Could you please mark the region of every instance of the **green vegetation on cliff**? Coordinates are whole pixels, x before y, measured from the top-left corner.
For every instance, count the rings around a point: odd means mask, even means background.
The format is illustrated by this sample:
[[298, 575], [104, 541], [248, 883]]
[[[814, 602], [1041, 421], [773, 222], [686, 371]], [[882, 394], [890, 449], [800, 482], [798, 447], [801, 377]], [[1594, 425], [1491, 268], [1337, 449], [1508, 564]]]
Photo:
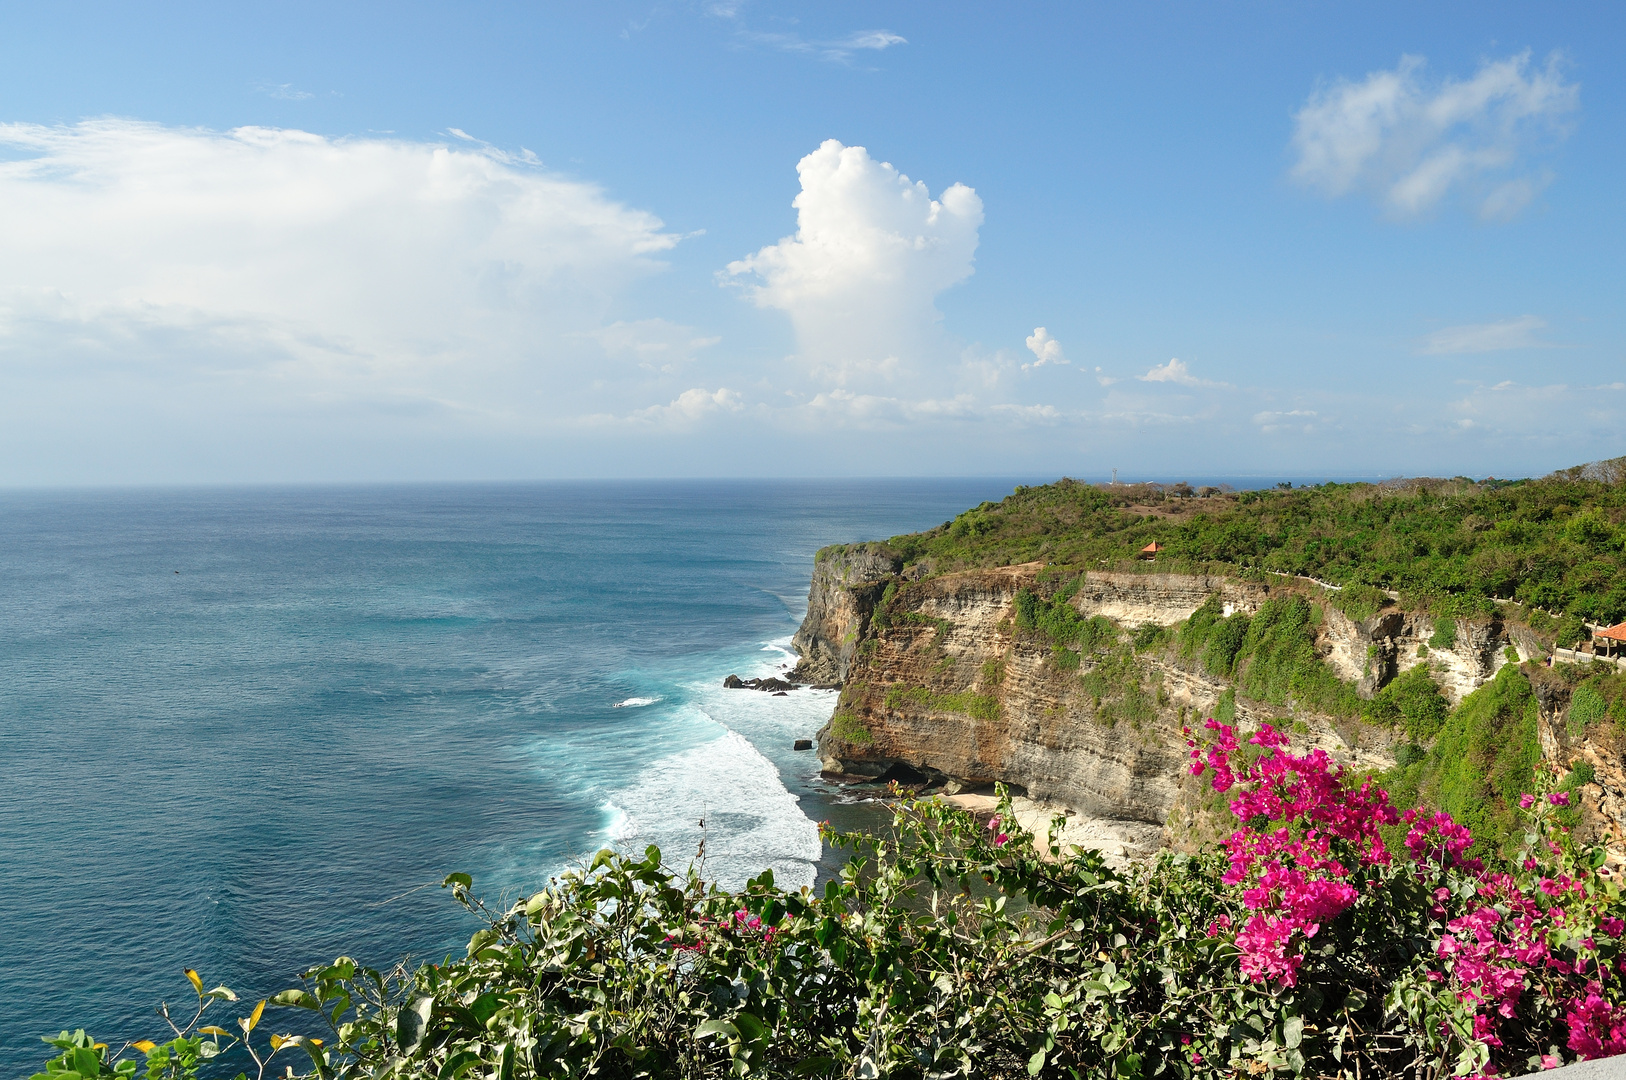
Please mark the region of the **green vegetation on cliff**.
[[1363, 706], [1353, 687], [1340, 679], [1316, 653], [1312, 628], [1321, 616], [1319, 610], [1303, 597], [1291, 596], [1269, 599], [1251, 616], [1239, 613], [1224, 617], [1219, 597], [1215, 594], [1189, 618], [1176, 634], [1175, 649], [1185, 659], [1199, 659], [1211, 675], [1234, 680], [1238, 690], [1251, 699], [1279, 706], [1293, 705], [1336, 717], [1360, 715]]
[[1081, 570], [1131, 564], [1141, 548], [1154, 540], [1163, 546], [1158, 568], [1236, 572], [1243, 569], [1312, 576], [1335, 584], [1364, 586], [1339, 603], [1353, 619], [1370, 615], [1386, 600], [1378, 589], [1398, 590], [1407, 606], [1422, 606], [1444, 615], [1467, 616], [1488, 612], [1494, 598], [1606, 623], [1626, 617], [1626, 458], [1525, 481], [1412, 480], [1378, 484], [1340, 484], [1183, 498], [1155, 485], [1091, 485], [1070, 480], [1019, 489], [999, 503], [985, 503], [934, 529], [893, 538], [887, 545], [910, 565], [924, 563], [933, 572], [1035, 561]]

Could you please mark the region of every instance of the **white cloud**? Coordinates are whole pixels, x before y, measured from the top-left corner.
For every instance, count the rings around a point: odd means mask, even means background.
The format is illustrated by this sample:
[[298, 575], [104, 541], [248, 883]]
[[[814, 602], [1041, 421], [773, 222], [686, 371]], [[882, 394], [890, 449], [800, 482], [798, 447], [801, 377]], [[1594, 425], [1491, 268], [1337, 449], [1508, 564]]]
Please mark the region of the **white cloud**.
[[1539, 339], [1536, 333], [1546, 327], [1546, 321], [1538, 316], [1525, 315], [1520, 317], [1486, 324], [1465, 325], [1443, 328], [1427, 335], [1418, 342], [1418, 352], [1427, 355], [1474, 354], [1514, 349], [1553, 348], [1553, 344]]
[[632, 415], [632, 419], [653, 423], [690, 425], [712, 414], [739, 412], [744, 408], [743, 398], [736, 392], [724, 387], [712, 392], [702, 388], [694, 388], [685, 391], [667, 405], [658, 405], [635, 411]]
[[1068, 363], [1060, 343], [1042, 326], [1035, 329], [1033, 333], [1026, 338], [1026, 345], [1036, 358], [1033, 363], [1022, 365], [1023, 370], [1029, 370], [1049, 364], [1064, 365]]
[[1271, 434], [1287, 430], [1295, 430], [1307, 434], [1314, 432], [1313, 421], [1319, 416], [1315, 410], [1298, 409], [1287, 411], [1264, 411], [1253, 414], [1253, 423], [1259, 426], [1262, 434]]
[[1316, 91], [1296, 114], [1294, 178], [1334, 198], [1360, 191], [1371, 195], [1396, 216], [1407, 217], [1430, 211], [1453, 191], [1460, 191], [1485, 219], [1504, 220], [1521, 210], [1551, 180], [1551, 173], [1533, 168], [1529, 160], [1546, 142], [1564, 137], [1567, 117], [1579, 106], [1579, 86], [1564, 80], [1558, 56], [1551, 56], [1543, 68], [1531, 69], [1529, 51], [1498, 61], [1485, 61], [1472, 79], [1423, 84], [1424, 59], [1405, 55], [1395, 69], [1373, 72], [1360, 82], [1342, 80]]
[[1109, 387], [1122, 380], [1118, 377], [1105, 375], [1101, 366], [1094, 367], [1094, 376], [1099, 385], [1105, 387]]
[[663, 266], [655, 258], [678, 242], [653, 215], [616, 203], [595, 186], [546, 173], [530, 155], [382, 138], [331, 139], [299, 131], [247, 127], [221, 133], [109, 118], [70, 126], [0, 125], [0, 237], [0, 372], [65, 381], [84, 371], [112, 372], [152, 391], [181, 384], [213, 413], [235, 404], [369, 402], [510, 418], [517, 423], [559, 411], [570, 389], [586, 384], [601, 353], [585, 336], [601, 334], [611, 303], [633, 282]]
[[907, 44], [907, 40], [900, 35], [882, 29], [855, 32], [848, 37], [843, 44], [848, 48], [878, 51], [900, 44]]
[[1186, 364], [1177, 358], [1173, 358], [1163, 365], [1155, 365], [1144, 375], [1135, 377], [1141, 382], [1171, 383], [1188, 386], [1215, 388], [1228, 387], [1229, 384], [1201, 379], [1192, 374]]
[[803, 359], [815, 375], [839, 386], [889, 383], [917, 370], [923, 362], [942, 353], [935, 296], [971, 274], [984, 207], [973, 189], [956, 182], [934, 200], [924, 183], [914, 182], [887, 163], [874, 161], [863, 147], [847, 147], [832, 138], [797, 163], [802, 189], [793, 204], [799, 217], [797, 233], [727, 266], [728, 280], [756, 279], [747, 292], [760, 307], [781, 309], [790, 316]]

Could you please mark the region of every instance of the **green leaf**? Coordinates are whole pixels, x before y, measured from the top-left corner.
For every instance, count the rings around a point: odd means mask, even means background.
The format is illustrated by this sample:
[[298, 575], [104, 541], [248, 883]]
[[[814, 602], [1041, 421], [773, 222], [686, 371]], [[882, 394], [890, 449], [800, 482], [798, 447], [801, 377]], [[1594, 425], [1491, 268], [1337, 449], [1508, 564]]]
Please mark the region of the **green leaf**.
[[433, 1006], [433, 999], [428, 997], [420, 997], [401, 1009], [397, 1016], [396, 1031], [396, 1040], [403, 1056], [410, 1055], [420, 1044], [427, 1028]]
[[732, 1039], [739, 1038], [739, 1030], [731, 1022], [715, 1019], [704, 1022], [694, 1030], [693, 1037], [699, 1039], [709, 1035], [725, 1035]]
[[323, 1052], [320, 1043], [314, 1040], [304, 1040], [301, 1044], [311, 1059], [316, 1073], [321, 1080], [327, 1080], [329, 1073], [326, 1060]]
[[515, 1051], [513, 1042], [509, 1042], [503, 1045], [499, 1066], [497, 1080], [514, 1080], [515, 1070]]
[[464, 1049], [450, 1055], [439, 1071], [437, 1080], [454, 1080], [471, 1067], [480, 1064], [479, 1055], [473, 1051]]
[[750, 1041], [760, 1040], [768, 1034], [769, 1029], [760, 1019], [748, 1012], [741, 1012], [735, 1016], [734, 1021], [737, 1029], [743, 1038]]
[[460, 887], [466, 890], [472, 888], [472, 879], [469, 874], [460, 872], [448, 875], [442, 882], [442, 887]]
[[1283, 1040], [1283, 1045], [1289, 1049], [1298, 1047], [1302, 1043], [1304, 1024], [1303, 1017], [1294, 1015], [1285, 1018], [1282, 1024]]
[[274, 995], [270, 1000], [274, 1005], [304, 1008], [314, 1010], [320, 1008], [320, 1003], [316, 997], [300, 989], [289, 989]]
[[1037, 1076], [1044, 1067], [1046, 1060], [1046, 1051], [1040, 1050], [1031, 1055], [1027, 1065], [1027, 1070], [1029, 1075]]

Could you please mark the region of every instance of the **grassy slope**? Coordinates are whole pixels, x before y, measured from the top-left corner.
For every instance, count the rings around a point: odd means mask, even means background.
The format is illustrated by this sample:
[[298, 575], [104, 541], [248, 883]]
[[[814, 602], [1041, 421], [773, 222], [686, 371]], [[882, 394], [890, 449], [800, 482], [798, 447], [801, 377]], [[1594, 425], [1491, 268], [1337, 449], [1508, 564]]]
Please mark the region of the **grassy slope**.
[[932, 530], [893, 538], [888, 544], [910, 563], [926, 563], [932, 572], [1043, 560], [1055, 567], [1076, 570], [1125, 565], [1152, 540], [1166, 546], [1159, 567], [1224, 572], [1268, 570], [1398, 590], [1404, 604], [1458, 617], [1488, 612], [1491, 599], [1509, 600], [1602, 623], [1626, 619], [1626, 487], [1572, 470], [1533, 482], [1409, 481], [1383, 485], [1345, 484], [1177, 499], [1151, 485], [1104, 487], [1065, 480], [1040, 487], [1021, 488], [999, 503], [985, 503]]

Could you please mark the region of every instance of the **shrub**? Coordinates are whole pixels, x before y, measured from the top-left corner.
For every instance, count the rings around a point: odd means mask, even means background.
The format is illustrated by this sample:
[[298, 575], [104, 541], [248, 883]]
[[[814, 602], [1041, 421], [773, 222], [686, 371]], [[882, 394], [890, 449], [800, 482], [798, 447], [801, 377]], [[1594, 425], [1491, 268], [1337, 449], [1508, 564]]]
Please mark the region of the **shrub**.
[[1426, 763], [1420, 789], [1423, 797], [1441, 807], [1472, 830], [1477, 840], [1476, 854], [1488, 854], [1508, 846], [1516, 837], [1513, 804], [1530, 791], [1541, 754], [1537, 737], [1538, 703], [1527, 679], [1517, 667], [1504, 666], [1492, 680], [1468, 695], [1446, 721]]
[[1584, 737], [1588, 728], [1602, 721], [1607, 716], [1608, 704], [1595, 685], [1594, 681], [1590, 680], [1576, 687], [1571, 697], [1567, 720], [1567, 730], [1571, 738], [1578, 740]]
[[188, 973], [200, 1005], [190, 1018], [175, 1011], [174, 1039], [105, 1044], [80, 1031], [47, 1040], [58, 1053], [38, 1080], [132, 1077], [142, 1054], [152, 1080], [190, 1080], [235, 1047], [259, 1068], [319, 1080], [551, 1080], [590, 1075], [620, 1078], [1019, 1076], [1180, 1078], [1503, 1075], [1626, 1051], [1626, 1001], [1620, 974], [1626, 903], [1598, 873], [1603, 850], [1579, 850], [1554, 819], [1569, 797], [1557, 790], [1524, 800], [1529, 840], [1507, 864], [1482, 865], [1467, 854], [1474, 837], [1447, 813], [1397, 813], [1380, 788], [1339, 768], [1319, 749], [1299, 755], [1269, 726], [1249, 738], [1211, 721], [1212, 744], [1192, 743], [1193, 766], [1230, 805], [1237, 826], [1218, 849], [1191, 856], [1167, 854], [1117, 873], [1094, 852], [1063, 851], [1050, 832], [1035, 837], [1016, 826], [1003, 791], [998, 814], [985, 823], [939, 800], [898, 801], [891, 836], [823, 833], [854, 857], [821, 892], [782, 889], [767, 871], [734, 893], [706, 885], [696, 868], [674, 873], [652, 846], [640, 856], [607, 851], [508, 907], [488, 910], [459, 873], [443, 884], [482, 923], [461, 959], [383, 971], [340, 957], [225, 1027], [202, 1022], [237, 997]]
[[871, 745], [874, 741], [873, 735], [856, 714], [843, 710], [839, 710], [832, 715], [830, 723], [831, 731], [839, 737], [853, 743]]
[[1390, 602], [1388, 595], [1382, 590], [1372, 586], [1356, 584], [1346, 586], [1340, 590], [1329, 595], [1328, 600], [1354, 622], [1362, 622], [1372, 617]]
[[1437, 620], [1432, 634], [1428, 642], [1429, 648], [1449, 650], [1455, 647], [1457, 635], [1456, 619], [1442, 617]]
[[1556, 643], [1559, 648], [1574, 648], [1586, 640], [1588, 633], [1585, 621], [1579, 615], [1569, 614], [1559, 620], [1556, 632]]
[[1389, 725], [1402, 725], [1414, 743], [1428, 743], [1440, 731], [1450, 711], [1450, 706], [1430, 674], [1426, 664], [1419, 664], [1409, 669], [1387, 684], [1366, 706], [1364, 712], [1369, 721]]

